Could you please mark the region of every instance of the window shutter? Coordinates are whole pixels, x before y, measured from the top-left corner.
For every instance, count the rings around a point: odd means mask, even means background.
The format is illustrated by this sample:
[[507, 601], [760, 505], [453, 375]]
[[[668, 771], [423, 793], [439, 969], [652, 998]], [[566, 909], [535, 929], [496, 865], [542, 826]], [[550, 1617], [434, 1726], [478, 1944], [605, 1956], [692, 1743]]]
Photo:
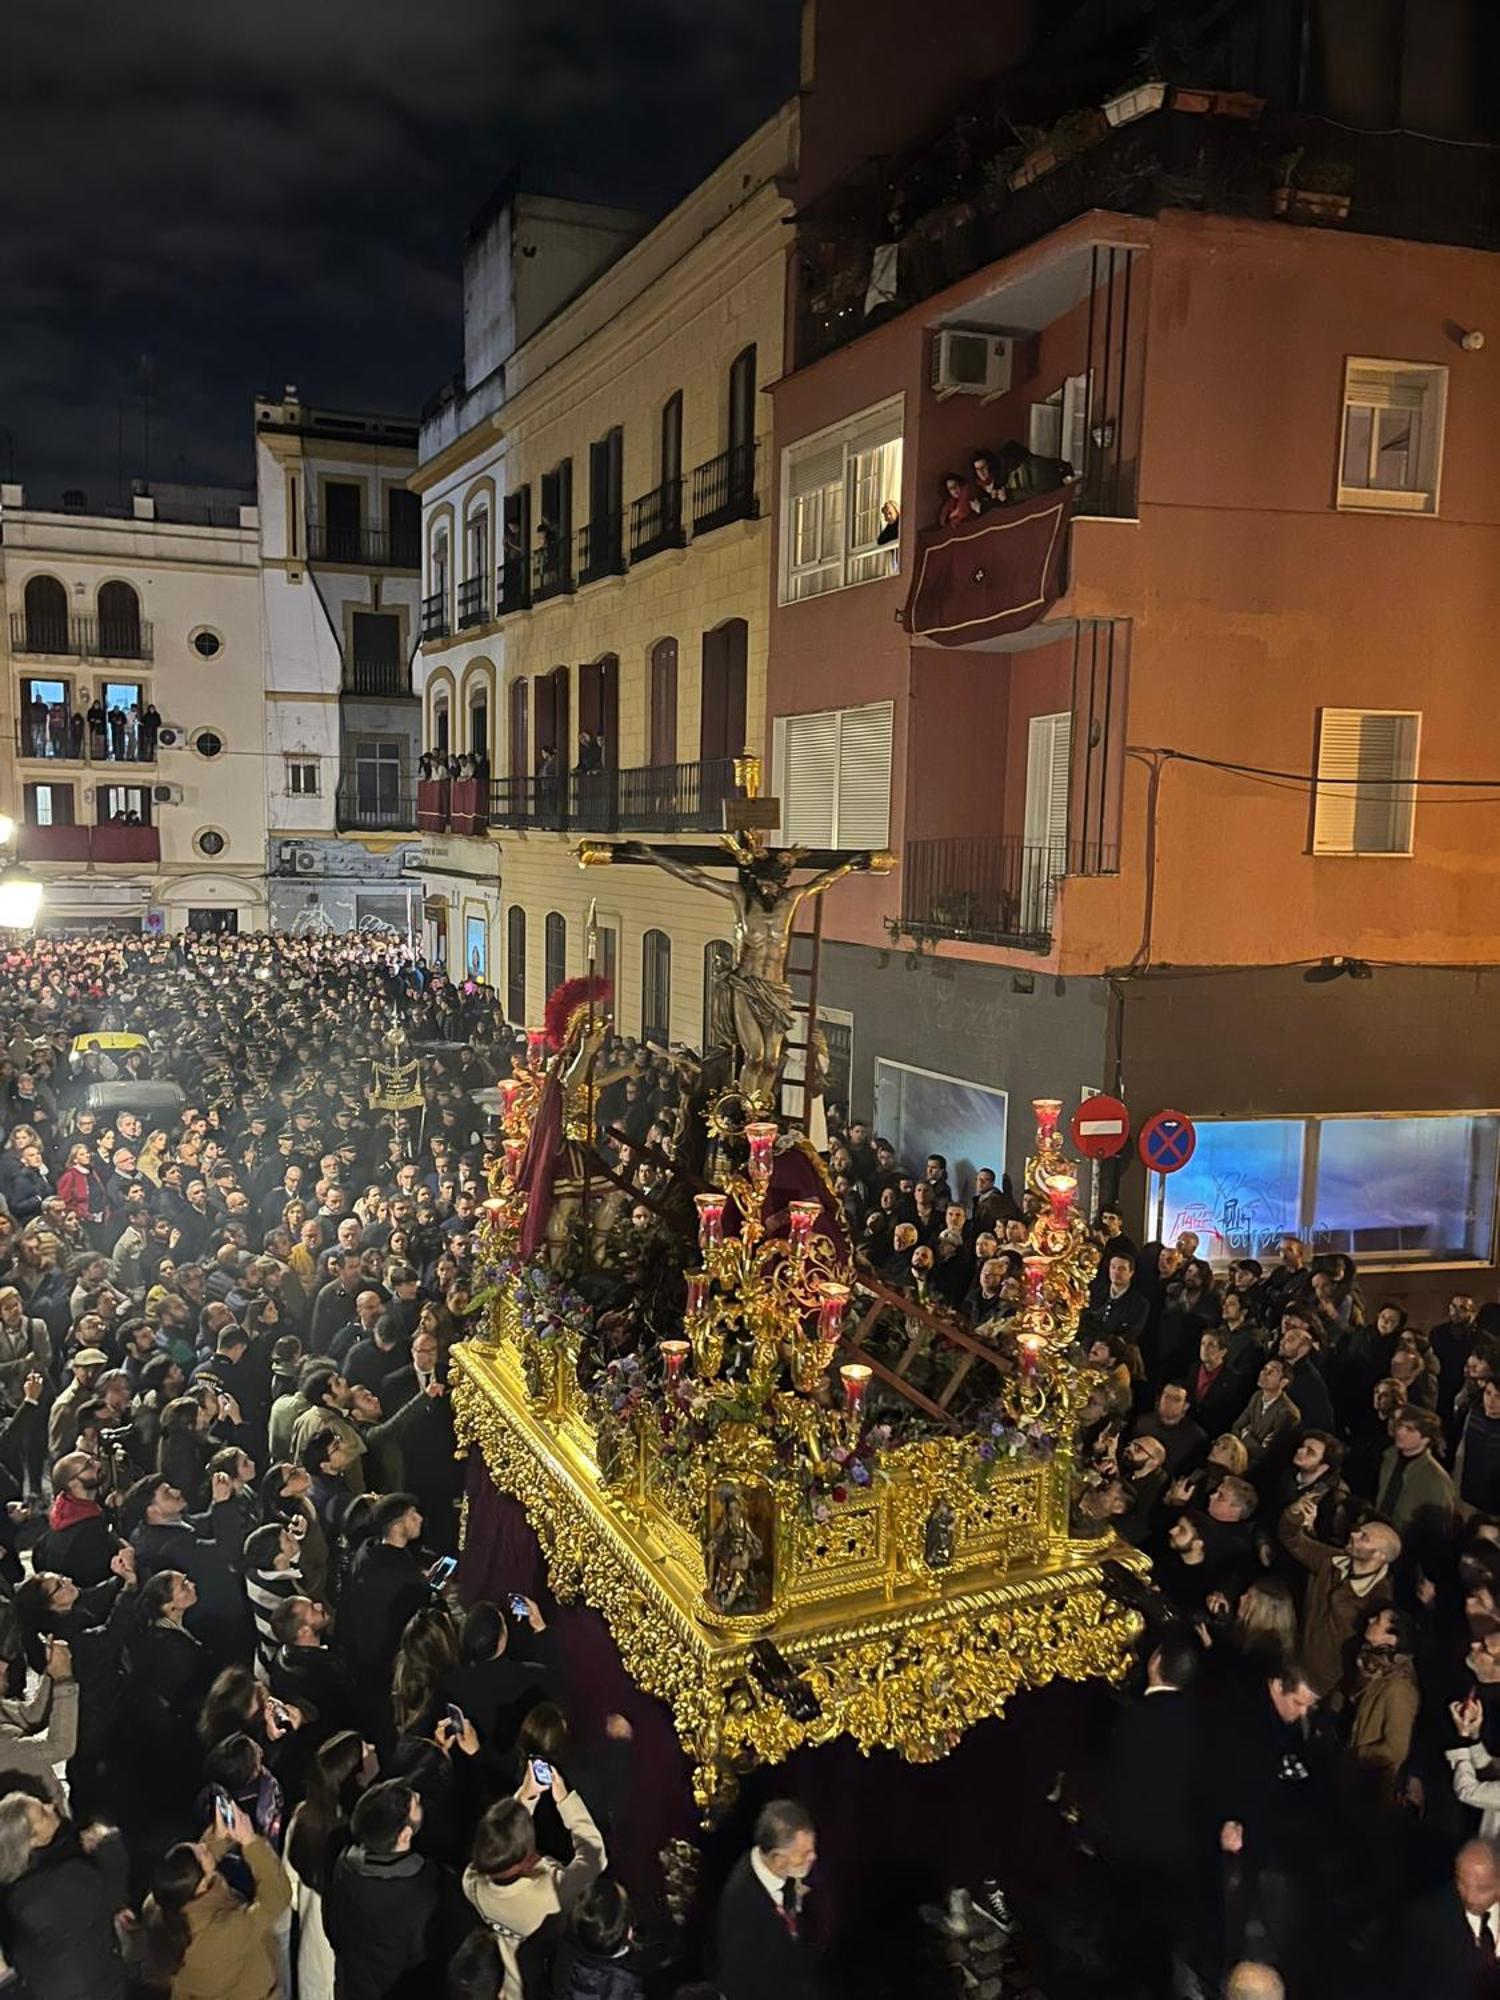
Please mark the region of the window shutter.
[[841, 712], [839, 719], [836, 807], [832, 831], [833, 843], [844, 848], [884, 848], [889, 837], [893, 718], [893, 704], [883, 702]]
[[1062, 404], [1061, 448], [1057, 454], [1068, 462], [1076, 476], [1082, 477], [1087, 467], [1088, 451], [1087, 433], [1090, 395], [1090, 374], [1084, 373], [1068, 378], [1064, 388]]
[[783, 717], [784, 790], [783, 827], [787, 843], [815, 848], [833, 845], [838, 764], [839, 718], [837, 710]]
[[790, 493], [795, 498], [831, 484], [842, 484], [844, 472], [844, 446], [841, 438], [793, 459], [790, 470]]
[[1028, 446], [1033, 455], [1046, 458], [1057, 458], [1063, 456], [1063, 413], [1061, 396], [1055, 395], [1043, 401], [1035, 402], [1030, 406]]
[[1379, 409], [1420, 410], [1424, 407], [1432, 379], [1432, 371], [1401, 370], [1374, 366], [1352, 361], [1348, 364], [1346, 380], [1346, 401]]
[[1401, 853], [1409, 849], [1414, 809], [1412, 780], [1416, 769], [1417, 715], [1325, 708], [1320, 716], [1313, 852], [1326, 854]]

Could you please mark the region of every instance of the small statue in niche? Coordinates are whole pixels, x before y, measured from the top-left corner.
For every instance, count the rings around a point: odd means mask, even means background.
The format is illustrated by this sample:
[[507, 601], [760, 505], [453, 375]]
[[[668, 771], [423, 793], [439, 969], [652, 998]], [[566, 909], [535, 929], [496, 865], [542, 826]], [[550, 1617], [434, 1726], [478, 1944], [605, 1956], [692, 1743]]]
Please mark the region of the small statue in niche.
[[950, 1503], [945, 1499], [940, 1499], [929, 1514], [925, 1527], [923, 1552], [924, 1562], [931, 1571], [949, 1568], [954, 1560], [956, 1532], [956, 1516]]

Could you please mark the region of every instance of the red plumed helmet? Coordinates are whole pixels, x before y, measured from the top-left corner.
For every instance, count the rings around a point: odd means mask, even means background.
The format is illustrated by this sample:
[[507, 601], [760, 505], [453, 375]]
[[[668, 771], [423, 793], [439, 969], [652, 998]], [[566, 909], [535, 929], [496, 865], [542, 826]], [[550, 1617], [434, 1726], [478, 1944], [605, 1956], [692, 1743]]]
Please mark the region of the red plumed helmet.
[[547, 1002], [544, 1014], [543, 1030], [548, 1046], [555, 1051], [565, 1047], [571, 1024], [576, 1013], [592, 1004], [597, 1010], [604, 1011], [612, 998], [612, 983], [601, 976], [580, 976], [565, 981], [554, 990]]

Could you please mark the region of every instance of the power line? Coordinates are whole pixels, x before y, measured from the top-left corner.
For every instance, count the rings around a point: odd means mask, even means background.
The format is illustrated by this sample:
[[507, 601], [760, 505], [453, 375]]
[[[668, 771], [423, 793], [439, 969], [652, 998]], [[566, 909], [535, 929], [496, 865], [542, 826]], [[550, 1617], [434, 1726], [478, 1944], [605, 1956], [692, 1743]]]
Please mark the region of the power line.
[[1478, 799], [1457, 798], [1438, 802], [1461, 803], [1500, 803], [1500, 778], [1469, 779], [1416, 776], [1409, 778], [1391, 777], [1325, 776], [1315, 771], [1299, 772], [1258, 766], [1187, 752], [1171, 746], [1129, 746], [1133, 754], [1155, 756], [1300, 790], [1339, 786], [1406, 788], [1418, 792], [1427, 789], [1452, 792], [1483, 792], [1489, 796]]

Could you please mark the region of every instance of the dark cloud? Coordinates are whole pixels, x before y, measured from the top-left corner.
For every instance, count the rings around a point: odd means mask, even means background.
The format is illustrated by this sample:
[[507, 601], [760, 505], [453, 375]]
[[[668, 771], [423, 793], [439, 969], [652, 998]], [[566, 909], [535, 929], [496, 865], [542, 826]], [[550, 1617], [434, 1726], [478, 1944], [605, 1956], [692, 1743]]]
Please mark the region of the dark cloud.
[[659, 210], [774, 109], [795, 84], [797, 0], [233, 0], [5, 0], [0, 29], [0, 153], [6, 191], [0, 349], [0, 462], [40, 494], [82, 484], [96, 500], [114, 500], [119, 475], [144, 472], [144, 410], [150, 402], [150, 470], [159, 477], [247, 481], [250, 397], [289, 381], [326, 403], [414, 410], [457, 363], [458, 262], [466, 223], [494, 186], [514, 168], [530, 186]]

